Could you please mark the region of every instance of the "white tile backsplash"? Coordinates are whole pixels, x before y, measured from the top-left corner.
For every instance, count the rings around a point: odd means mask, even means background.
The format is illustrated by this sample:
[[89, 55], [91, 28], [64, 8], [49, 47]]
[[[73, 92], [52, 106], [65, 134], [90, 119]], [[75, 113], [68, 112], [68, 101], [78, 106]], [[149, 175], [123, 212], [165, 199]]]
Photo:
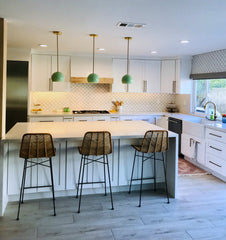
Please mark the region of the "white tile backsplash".
[[112, 101], [123, 101], [123, 111], [128, 112], [148, 112], [146, 111], [161, 112], [166, 111], [166, 105], [171, 102], [175, 102], [175, 95], [171, 94], [143, 93], [114, 93], [110, 92], [110, 85], [104, 84], [85, 84], [71, 83], [71, 92], [31, 92], [30, 97], [30, 104], [31, 108], [38, 103], [42, 106], [43, 112], [50, 112], [68, 107], [72, 110], [76, 110], [87, 109], [91, 110], [95, 109], [99, 110], [104, 109], [109, 110], [113, 109]]

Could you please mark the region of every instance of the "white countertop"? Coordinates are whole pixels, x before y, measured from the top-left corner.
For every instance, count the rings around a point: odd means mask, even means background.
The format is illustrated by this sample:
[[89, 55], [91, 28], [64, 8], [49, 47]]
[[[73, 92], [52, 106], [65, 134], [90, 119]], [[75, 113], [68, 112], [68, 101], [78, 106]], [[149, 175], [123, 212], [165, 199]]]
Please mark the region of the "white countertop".
[[[19, 123], [15, 124], [13, 128], [2, 138], [3, 141], [12, 140], [21, 140], [23, 134], [28, 133], [51, 133], [54, 139], [75, 139], [79, 140], [83, 138], [85, 132], [90, 131], [108, 131], [112, 134], [112, 139], [120, 139], [125, 138], [123, 139], [134, 138], [142, 138], [147, 130], [162, 130], [162, 128], [152, 124], [142, 121], [107, 121], [103, 122], [95, 121], [90, 122], [37, 122]], [[175, 137], [178, 135], [169, 131], [169, 137]]]
[[108, 114], [74, 114], [71, 112], [42, 112], [40, 113], [32, 113], [28, 114], [28, 117], [54, 117], [61, 116], [59, 117], [76, 116], [120, 116], [129, 115], [133, 116], [140, 115], [163, 115], [168, 113], [166, 112], [120, 112], [122, 113], [117, 112]]

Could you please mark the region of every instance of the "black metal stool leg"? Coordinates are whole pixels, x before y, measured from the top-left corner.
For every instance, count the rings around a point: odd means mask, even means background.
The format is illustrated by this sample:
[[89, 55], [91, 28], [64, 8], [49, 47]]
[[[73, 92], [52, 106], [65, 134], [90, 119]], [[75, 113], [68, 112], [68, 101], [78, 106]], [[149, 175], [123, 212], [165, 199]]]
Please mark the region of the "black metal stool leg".
[[105, 197], [107, 195], [106, 188], [106, 174], [105, 167], [106, 163], [105, 159], [105, 155], [103, 155], [103, 159], [104, 165], [103, 163], [104, 171], [104, 177], [105, 191]]
[[113, 201], [112, 192], [111, 185], [110, 172], [109, 167], [108, 156], [106, 155], [105, 154], [106, 158], [107, 166], [108, 174], [109, 184], [110, 192], [111, 200], [112, 210], [114, 210]]
[[21, 203], [25, 202], [24, 201], [24, 191], [26, 176], [27, 168], [28, 160], [26, 160], [26, 165], [24, 169], [24, 173], [23, 184], [22, 197]]
[[166, 189], [167, 197], [168, 202], [166, 203], [170, 203], [169, 200], [168, 188], [167, 183], [166, 173], [166, 169], [164, 157], [164, 155], [162, 152], [163, 163], [164, 171], [165, 181], [165, 185]]
[[154, 191], [156, 191], [156, 156], [154, 152]]
[[129, 193], [128, 191], [129, 195], [131, 192], [131, 188], [133, 176], [135, 163], [136, 156], [136, 152], [138, 151], [135, 150], [134, 160], [133, 163], [131, 177], [129, 189]]
[[49, 158], [50, 166], [51, 179], [52, 187], [53, 202], [54, 213], [54, 216], [56, 216], [55, 205], [55, 200], [54, 185], [53, 177], [52, 164], [52, 160], [53, 159]]
[[82, 194], [83, 183], [84, 175], [85, 164], [86, 156], [83, 157], [82, 172], [82, 176], [80, 185], [81, 185], [80, 189], [79, 204], [78, 209], [78, 213], [80, 213], [81, 200]]
[[83, 159], [84, 155], [82, 155], [81, 158], [79, 171], [79, 175], [78, 179], [77, 188], [76, 198], [78, 198], [79, 187], [80, 183], [80, 179], [82, 166]]
[[143, 176], [143, 167], [144, 157], [144, 153], [142, 153], [142, 161], [141, 174], [141, 179], [140, 190], [139, 203], [139, 207], [141, 207], [141, 200], [142, 190]]
[[23, 174], [21, 184], [20, 195], [19, 199], [19, 203], [17, 217], [16, 219], [19, 220], [20, 208], [20, 206], [22, 202], [22, 198], [24, 191], [24, 187], [25, 183], [26, 173], [27, 159], [25, 159], [24, 162]]

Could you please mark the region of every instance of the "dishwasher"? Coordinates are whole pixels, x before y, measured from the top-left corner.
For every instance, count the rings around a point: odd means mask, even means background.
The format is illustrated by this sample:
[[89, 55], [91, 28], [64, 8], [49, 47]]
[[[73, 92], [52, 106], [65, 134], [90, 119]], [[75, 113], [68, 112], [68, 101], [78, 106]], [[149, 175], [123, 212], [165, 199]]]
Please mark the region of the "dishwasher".
[[178, 134], [178, 154], [180, 157], [184, 157], [182, 153], [181, 152], [181, 142], [182, 126], [182, 121], [181, 119], [173, 118], [174, 117], [169, 117], [168, 120], [168, 130], [174, 132]]

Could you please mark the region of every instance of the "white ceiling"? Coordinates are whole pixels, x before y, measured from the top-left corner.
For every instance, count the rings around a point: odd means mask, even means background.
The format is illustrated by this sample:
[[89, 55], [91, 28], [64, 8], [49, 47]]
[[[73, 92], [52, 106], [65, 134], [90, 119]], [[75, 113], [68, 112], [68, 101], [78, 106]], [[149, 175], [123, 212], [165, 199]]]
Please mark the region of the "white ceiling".
[[[102, 47], [107, 50], [101, 54], [120, 55], [126, 55], [126, 42], [123, 38], [126, 36], [134, 37], [130, 43], [130, 56], [137, 56], [152, 57], [151, 52], [153, 50], [157, 51], [156, 57], [171, 56], [193, 55], [226, 48], [226, 0], [0, 0], [0, 17], [5, 18], [8, 22], [8, 47], [17, 48], [30, 48], [33, 50], [50, 51], [56, 51], [56, 37], [50, 31], [57, 30], [64, 32], [59, 40], [60, 53], [82, 54], [88, 54], [92, 53], [92, 40], [89, 36], [90, 32], [100, 35], [96, 40], [96, 48]], [[120, 21], [125, 22], [145, 23], [148, 25], [143, 28], [120, 28], [115, 25]], [[38, 46], [41, 42], [48, 44], [48, 48], [42, 49]], [[189, 39], [190, 43], [182, 45], [179, 40]]]

